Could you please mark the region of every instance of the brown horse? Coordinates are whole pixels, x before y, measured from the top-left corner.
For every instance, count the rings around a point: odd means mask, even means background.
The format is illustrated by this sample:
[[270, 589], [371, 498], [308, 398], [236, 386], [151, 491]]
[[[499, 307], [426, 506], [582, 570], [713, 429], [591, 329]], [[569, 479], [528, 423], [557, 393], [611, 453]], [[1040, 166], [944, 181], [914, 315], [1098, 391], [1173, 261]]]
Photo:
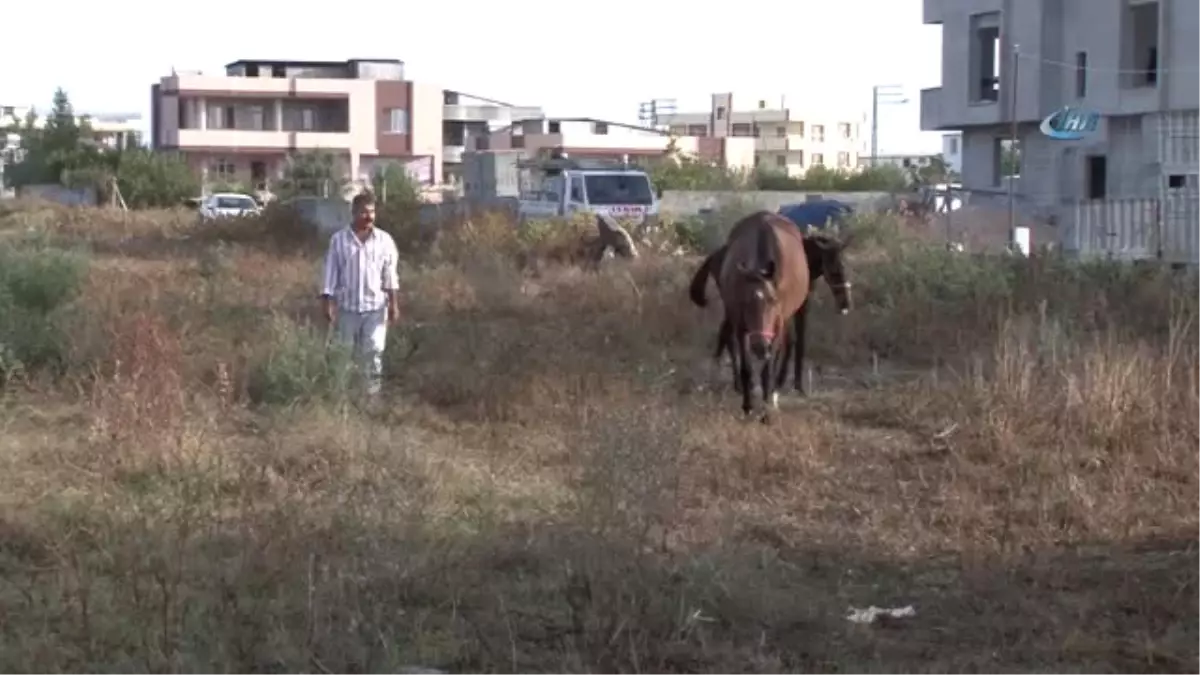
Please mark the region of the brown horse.
[[[810, 275], [810, 292], [812, 282], [824, 277], [833, 294], [841, 314], [848, 314], [852, 306], [850, 292], [851, 284], [848, 280], [843, 261], [843, 251], [850, 243], [852, 236], [840, 241], [825, 235], [814, 235], [802, 238]], [[806, 336], [808, 305], [806, 302], [791, 319], [791, 330], [780, 373], [779, 388], [786, 384], [787, 363], [794, 357], [793, 386], [798, 393], [805, 394], [803, 373], [806, 348]], [[727, 247], [723, 246], [706, 257], [692, 279], [689, 289], [689, 295], [693, 302], [701, 307], [706, 306], [705, 288], [710, 275], [717, 281], [717, 272], [721, 267]], [[724, 351], [729, 350], [734, 376], [734, 387], [740, 390], [738, 379], [738, 366], [732, 340], [732, 329], [728, 320], [722, 320], [718, 335], [714, 358], [719, 360]]]
[[[780, 370], [781, 358], [787, 350], [787, 323], [804, 305], [810, 291], [810, 275], [801, 234], [796, 225], [783, 216], [765, 211], [760, 211], [747, 216], [735, 224], [726, 243], [717, 278], [727, 321], [730, 326], [738, 379], [743, 399], [743, 411], [748, 414], [753, 410], [751, 379], [751, 359], [758, 365], [764, 406], [778, 407], [777, 380], [784, 373]], [[769, 409], [764, 411], [763, 422], [769, 421]]]

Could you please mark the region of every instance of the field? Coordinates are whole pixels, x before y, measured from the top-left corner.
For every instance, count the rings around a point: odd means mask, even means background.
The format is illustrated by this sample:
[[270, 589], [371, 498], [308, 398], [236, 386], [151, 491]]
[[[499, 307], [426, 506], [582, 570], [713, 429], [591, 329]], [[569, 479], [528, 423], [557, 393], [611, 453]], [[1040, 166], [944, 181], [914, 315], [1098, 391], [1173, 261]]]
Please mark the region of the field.
[[[863, 223], [849, 263], [858, 307], [836, 317], [828, 288], [818, 285], [810, 331], [813, 395], [789, 400], [774, 426], [744, 421], [726, 368], [714, 369], [709, 358], [720, 305], [698, 310], [685, 297], [696, 256], [648, 253], [589, 272], [562, 263], [565, 234], [516, 235], [510, 224], [489, 218], [448, 228], [436, 242], [417, 241], [401, 227], [405, 323], [391, 335], [384, 407], [360, 410], [315, 311], [320, 245], [296, 234], [282, 215], [201, 231], [188, 213], [72, 210], [25, 204], [0, 214], [0, 671], [505, 671], [1196, 672], [1198, 668], [1198, 303], [1196, 275], [1157, 268], [952, 255], [923, 244], [885, 218]], [[913, 605], [916, 615], [867, 625], [847, 621], [849, 609]]]

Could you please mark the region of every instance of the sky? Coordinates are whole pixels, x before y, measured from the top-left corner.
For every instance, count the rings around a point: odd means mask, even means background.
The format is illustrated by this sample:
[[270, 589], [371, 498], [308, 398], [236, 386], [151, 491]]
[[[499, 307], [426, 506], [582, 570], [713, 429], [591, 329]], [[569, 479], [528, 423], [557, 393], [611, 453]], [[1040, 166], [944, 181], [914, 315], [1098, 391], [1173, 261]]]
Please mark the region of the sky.
[[[736, 109], [785, 96], [789, 106], [870, 112], [872, 85], [899, 85], [908, 102], [880, 106], [878, 138], [880, 154], [940, 153], [940, 134], [919, 131], [919, 91], [940, 84], [941, 27], [921, 25], [922, 0], [743, 0], [725, 5], [654, 0], [611, 0], [587, 3], [548, 0], [425, 2], [410, 0], [358, 0], [353, 3], [207, 0], [172, 13], [166, 4], [152, 14], [141, 1], [109, 0], [101, 13], [77, 0], [56, 2], [54, 11], [87, 19], [56, 25], [54, 31], [12, 31], [4, 37], [8, 54], [30, 55], [30, 67], [20, 67], [10, 60], [0, 72], [0, 104], [48, 106], [56, 86], [65, 88], [78, 112], [138, 112], [148, 121], [150, 86], [175, 69], [220, 73], [224, 64], [240, 59], [341, 60], [352, 58], [397, 58], [405, 62], [406, 79], [435, 83], [447, 88], [524, 105], [541, 105], [550, 116], [581, 116], [636, 123], [639, 103], [653, 99], [675, 99], [678, 112], [707, 111], [710, 93], [733, 91]], [[44, 25], [46, 9], [37, 3], [9, 3], [4, 22], [12, 27]]]

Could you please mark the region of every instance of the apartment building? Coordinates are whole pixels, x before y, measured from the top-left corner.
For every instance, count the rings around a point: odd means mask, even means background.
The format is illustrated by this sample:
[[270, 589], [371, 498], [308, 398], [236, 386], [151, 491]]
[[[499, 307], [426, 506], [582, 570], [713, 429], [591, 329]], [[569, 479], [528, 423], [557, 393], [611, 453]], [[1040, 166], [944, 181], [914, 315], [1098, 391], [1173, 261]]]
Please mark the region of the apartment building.
[[[1158, 197], [1170, 190], [1195, 189], [1197, 172], [1197, 114], [1200, 102], [1196, 32], [1200, 19], [1200, 4], [1193, 0], [924, 0], [924, 23], [943, 27], [942, 86], [921, 93], [921, 125], [924, 130], [956, 130], [960, 136], [962, 177], [965, 189], [1002, 188], [1010, 175], [1023, 201], [1049, 206], [1082, 200]], [[1076, 140], [1059, 140], [1039, 131], [1039, 123], [1066, 105], [1099, 117], [1097, 127]], [[1009, 147], [1014, 124], [1018, 146]], [[1001, 158], [1019, 156], [1019, 164]]]
[[[833, 169], [855, 170], [863, 153], [861, 134], [865, 117], [861, 113], [838, 115], [787, 106], [785, 97], [780, 99], [777, 106], [766, 98], [749, 98], [750, 106], [740, 109], [735, 106], [734, 95], [730, 93], [712, 94], [710, 110], [706, 112], [688, 112], [659, 115], [656, 121], [678, 137], [752, 138], [754, 142], [755, 166], [784, 173], [790, 176], [800, 176], [812, 166], [823, 166]], [[738, 97], [736, 105], [740, 105], [742, 99]]]
[[514, 106], [407, 79], [403, 62], [395, 59], [355, 59], [346, 61], [284, 61], [238, 60], [227, 65], [221, 75], [175, 72], [152, 86], [151, 144], [155, 148], [180, 151], [206, 182], [236, 182], [259, 187], [279, 176], [292, 152], [320, 150], [333, 154], [343, 174], [356, 181], [367, 181], [376, 169], [386, 164], [401, 164], [418, 183], [426, 186], [454, 182], [469, 138], [485, 134], [516, 116], [542, 113], [539, 108]]
[[577, 159], [627, 159], [632, 162], [661, 157], [672, 145], [682, 153], [722, 163], [730, 168], [751, 169], [755, 162], [754, 138], [724, 138], [701, 135], [676, 137], [663, 130], [589, 118], [541, 118], [521, 120], [491, 133], [488, 137], [478, 139], [475, 150], [499, 150], [524, 149], [527, 156], [549, 155], [553, 152], [560, 152]]
[[505, 128], [520, 120], [544, 117], [543, 109], [535, 106], [521, 106], [450, 90], [446, 90], [443, 95], [444, 101], [443, 114], [443, 156], [444, 176], [447, 183], [461, 182], [463, 153], [476, 147], [478, 139], [485, 139], [495, 131]]

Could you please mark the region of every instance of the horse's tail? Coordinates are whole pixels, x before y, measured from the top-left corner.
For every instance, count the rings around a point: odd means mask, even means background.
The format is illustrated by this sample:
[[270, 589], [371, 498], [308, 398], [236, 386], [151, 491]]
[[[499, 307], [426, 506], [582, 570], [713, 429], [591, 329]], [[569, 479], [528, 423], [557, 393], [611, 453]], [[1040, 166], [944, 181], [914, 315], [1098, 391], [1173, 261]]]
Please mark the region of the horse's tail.
[[713, 267], [716, 260], [723, 257], [723, 255], [717, 255], [723, 251], [719, 251], [713, 253], [706, 257], [701, 265], [694, 275], [689, 286], [689, 296], [692, 302], [699, 307], [705, 307], [707, 304], [706, 293], [705, 293], [708, 280], [710, 276], [714, 275]]

